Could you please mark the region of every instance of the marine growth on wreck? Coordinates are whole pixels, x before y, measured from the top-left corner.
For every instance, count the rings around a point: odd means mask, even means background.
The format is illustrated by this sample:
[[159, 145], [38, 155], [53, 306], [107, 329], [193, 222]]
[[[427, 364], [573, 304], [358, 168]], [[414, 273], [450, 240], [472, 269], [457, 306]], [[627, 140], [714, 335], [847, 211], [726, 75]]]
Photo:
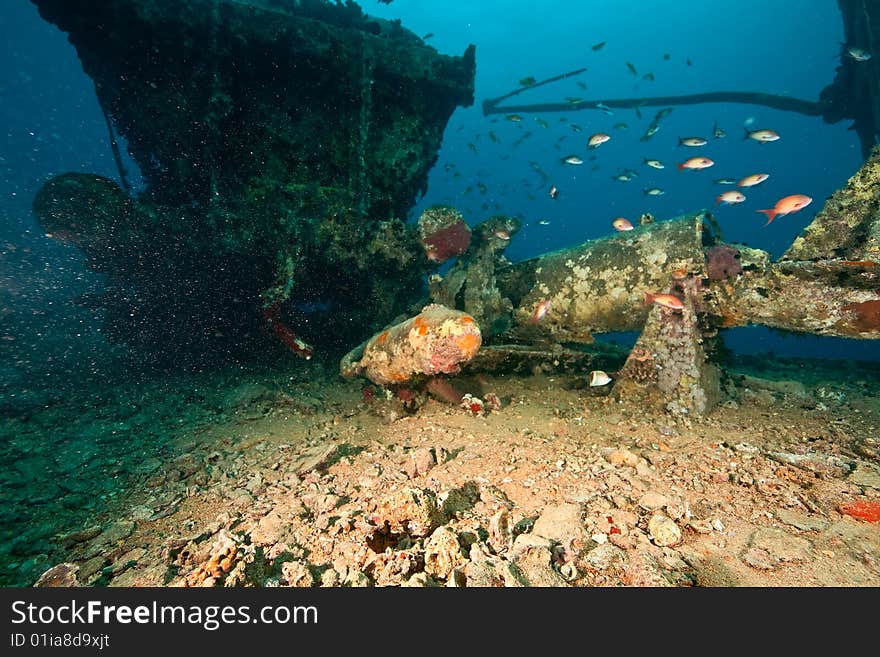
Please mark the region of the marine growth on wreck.
[[[496, 29], [478, 22], [477, 9], [384, 2], [308, 0], [30, 0], [31, 24], [60, 30], [90, 89], [104, 159], [63, 160], [29, 176], [25, 228], [7, 243], [3, 256], [0, 415], [0, 482], [10, 495], [3, 511], [0, 584], [7, 586], [325, 587], [857, 586], [880, 585], [880, 405], [880, 174], [877, 3], [843, 0], [804, 50], [828, 63], [825, 80], [786, 59], [772, 60], [792, 89], [760, 88], [774, 77], [753, 64], [761, 59], [732, 37], [753, 34], [735, 21], [706, 53], [679, 38], [697, 10], [672, 2], [650, 21], [651, 45], [617, 11], [584, 1], [540, 42], [547, 61], [531, 56], [535, 16], [512, 15], [499, 0], [479, 4]], [[717, 56], [752, 64], [754, 91], [718, 90]], [[792, 43], [805, 36], [764, 7]], [[28, 277], [8, 263], [41, 262]]]
[[[171, 343], [180, 351], [173, 358], [198, 358], [201, 353], [260, 349], [267, 344], [263, 310], [282, 304], [275, 321], [289, 321], [305, 343], [320, 342], [322, 349], [339, 352], [419, 299], [428, 265], [421, 255], [418, 235], [405, 218], [416, 197], [423, 193], [448, 120], [455, 108], [473, 103], [474, 47], [457, 57], [443, 55], [399, 24], [369, 17], [355, 4], [315, 2], [261, 3], [143, 0], [103, 3], [36, 0], [41, 16], [66, 32], [95, 88], [112, 132], [124, 138], [144, 180], [144, 190], [126, 201], [126, 220], [120, 225], [116, 206], [127, 193], [105, 178], [65, 173], [48, 182], [35, 198], [34, 211], [46, 231], [67, 235], [86, 252], [89, 266], [111, 277], [103, 299], [109, 336], [162, 359]], [[297, 307], [324, 306], [333, 311], [312, 313], [307, 324]], [[98, 212], [81, 225], [84, 202]]]

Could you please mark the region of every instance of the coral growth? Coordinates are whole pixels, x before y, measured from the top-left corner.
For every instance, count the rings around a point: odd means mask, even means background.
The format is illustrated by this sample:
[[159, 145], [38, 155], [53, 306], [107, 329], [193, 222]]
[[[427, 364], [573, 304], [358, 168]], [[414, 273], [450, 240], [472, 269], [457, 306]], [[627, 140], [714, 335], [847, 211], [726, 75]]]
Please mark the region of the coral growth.
[[853, 303], [843, 306], [841, 310], [854, 312], [856, 318], [850, 322], [851, 326], [860, 333], [869, 332], [880, 331], [880, 300], [871, 300], [859, 303]]
[[427, 258], [435, 262], [440, 263], [464, 253], [471, 244], [471, 231], [458, 211], [448, 206], [433, 206], [424, 211], [418, 221], [418, 228]]
[[480, 398], [474, 397], [471, 393], [467, 393], [462, 398], [460, 405], [462, 408], [468, 411], [473, 415], [483, 415], [486, 410], [484, 403]]
[[714, 246], [706, 250], [706, 269], [707, 277], [711, 280], [721, 280], [731, 278], [741, 273], [743, 269], [740, 259], [740, 254], [738, 250], [731, 246], [723, 243], [722, 245]]
[[436, 304], [425, 307], [419, 315], [384, 330], [345, 356], [340, 363], [340, 373], [346, 377], [362, 375], [379, 385], [401, 384], [418, 375], [454, 374], [460, 370], [460, 366], [473, 358], [480, 348], [482, 341], [480, 329], [472, 317], [465, 313]]
[[841, 513], [856, 518], [872, 523], [880, 522], [880, 503], [873, 501], [860, 501], [862, 500], [842, 505], [839, 509]]

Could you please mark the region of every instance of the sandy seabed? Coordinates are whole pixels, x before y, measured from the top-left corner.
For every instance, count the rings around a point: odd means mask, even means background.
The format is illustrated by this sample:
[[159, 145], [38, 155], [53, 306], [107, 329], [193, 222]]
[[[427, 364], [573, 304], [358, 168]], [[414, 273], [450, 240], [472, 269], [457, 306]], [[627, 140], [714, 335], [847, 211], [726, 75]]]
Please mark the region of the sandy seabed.
[[71, 396], [3, 422], [3, 585], [32, 585], [44, 572], [43, 582], [101, 586], [749, 586], [880, 586], [880, 526], [872, 516], [880, 506], [880, 375], [878, 364], [756, 361], [730, 371], [729, 397], [708, 416], [680, 419], [652, 413], [584, 385], [584, 377], [562, 372], [525, 376], [475, 376], [458, 381], [465, 392], [497, 394], [502, 408], [479, 415], [427, 397], [414, 410], [359, 381], [346, 381], [315, 364], [283, 373], [230, 371], [129, 384]]

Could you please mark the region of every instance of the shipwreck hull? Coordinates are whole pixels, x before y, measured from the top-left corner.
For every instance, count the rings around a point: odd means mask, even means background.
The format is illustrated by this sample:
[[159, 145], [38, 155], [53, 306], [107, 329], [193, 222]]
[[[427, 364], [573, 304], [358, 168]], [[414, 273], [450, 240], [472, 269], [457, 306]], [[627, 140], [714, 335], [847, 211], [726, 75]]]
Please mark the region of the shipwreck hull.
[[[460, 57], [444, 56], [398, 24], [369, 18], [357, 6], [306, 0], [300, 2], [132, 0], [96, 3], [85, 0], [32, 0], [44, 18], [66, 32], [95, 88], [112, 134], [124, 137], [145, 184], [134, 205], [139, 222], [127, 222], [123, 236], [111, 223], [77, 234], [82, 206], [54, 200], [52, 225], [86, 252], [87, 263], [108, 274], [111, 288], [105, 296], [110, 336], [158, 353], [185, 342], [193, 324], [216, 327], [191, 341], [187, 349], [213, 348], [223, 352], [261, 334], [252, 330], [262, 307], [290, 301], [282, 312], [309, 340], [344, 345], [386, 323], [421, 295], [428, 268], [413, 227], [405, 223], [408, 211], [426, 188], [428, 171], [435, 162], [447, 121], [456, 107], [472, 105], [475, 63], [473, 46]], [[124, 300], [135, 294], [153, 313], [149, 321], [132, 318]], [[250, 273], [244, 276], [224, 276], [231, 264]], [[92, 203], [100, 216], [109, 214], [100, 204], [105, 194]], [[45, 195], [34, 209], [43, 223]], [[198, 311], [186, 312], [196, 296]], [[327, 307], [340, 320], [335, 326]]]

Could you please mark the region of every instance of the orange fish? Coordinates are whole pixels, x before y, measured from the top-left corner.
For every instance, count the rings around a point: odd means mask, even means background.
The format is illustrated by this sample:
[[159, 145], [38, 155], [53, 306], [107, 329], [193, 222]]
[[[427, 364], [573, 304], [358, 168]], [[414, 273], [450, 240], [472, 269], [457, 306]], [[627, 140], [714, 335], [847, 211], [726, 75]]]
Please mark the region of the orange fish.
[[758, 173], [747, 176], [741, 179], [737, 184], [740, 187], [749, 187], [757, 185], [769, 178], [769, 174], [763, 173]]
[[551, 300], [546, 299], [539, 302], [530, 321], [532, 324], [536, 324], [542, 320], [547, 314], [550, 309], [551, 305]]
[[745, 195], [737, 191], [727, 191], [716, 197], [717, 204], [724, 203], [728, 205], [740, 203], [746, 200]]
[[618, 231], [629, 231], [634, 229], [633, 224], [627, 219], [622, 217], [618, 217], [612, 222], [612, 226]]
[[679, 312], [684, 309], [684, 303], [677, 297], [670, 294], [661, 294], [645, 293], [645, 304], [647, 305], [655, 303], [674, 311]]
[[765, 226], [769, 225], [777, 216], [784, 216], [798, 211], [809, 205], [813, 201], [811, 197], [800, 194], [795, 194], [783, 198], [778, 201], [772, 209], [762, 209], [757, 211], [767, 215], [768, 220]]
[[710, 159], [705, 157], [693, 157], [682, 163], [678, 164], [679, 170], [689, 169], [694, 170], [704, 169], [713, 166], [714, 162]]
[[589, 138], [588, 143], [588, 147], [592, 149], [597, 147], [611, 139], [610, 135], [603, 133], [596, 133]]

